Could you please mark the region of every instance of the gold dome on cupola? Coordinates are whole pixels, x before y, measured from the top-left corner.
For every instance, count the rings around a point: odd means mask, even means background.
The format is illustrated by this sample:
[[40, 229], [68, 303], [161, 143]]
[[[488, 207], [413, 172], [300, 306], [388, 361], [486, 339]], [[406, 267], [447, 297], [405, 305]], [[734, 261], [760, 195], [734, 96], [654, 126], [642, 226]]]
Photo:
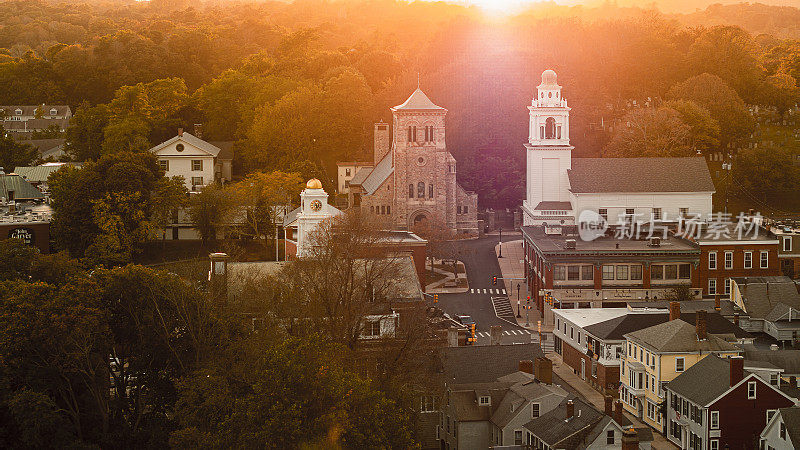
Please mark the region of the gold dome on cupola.
[[308, 189], [322, 189], [322, 185], [321, 181], [315, 178], [312, 178], [307, 182], [306, 187]]

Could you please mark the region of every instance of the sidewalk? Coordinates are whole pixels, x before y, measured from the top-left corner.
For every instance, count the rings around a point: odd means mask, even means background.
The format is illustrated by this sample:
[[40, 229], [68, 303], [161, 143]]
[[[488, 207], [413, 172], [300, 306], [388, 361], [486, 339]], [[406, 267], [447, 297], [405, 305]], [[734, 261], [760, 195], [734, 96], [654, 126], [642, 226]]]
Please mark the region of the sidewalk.
[[[560, 355], [551, 352], [546, 355], [553, 363], [553, 373], [560, 378], [597, 409], [602, 412], [605, 407], [603, 395], [582, 380], [573, 371], [570, 367], [563, 363]], [[675, 449], [677, 448], [657, 431], [653, 429], [653, 436], [652, 449]], [[633, 424], [636, 428], [648, 426], [632, 415], [625, 411], [624, 414]]]
[[[514, 311], [520, 310], [522, 317], [517, 318], [518, 325], [531, 330], [538, 331], [537, 327], [538, 322], [542, 320], [542, 316], [533, 303], [531, 303], [531, 308], [527, 310], [529, 326], [525, 327], [526, 321], [526, 311], [524, 308], [527, 302], [528, 292], [527, 285], [524, 280], [525, 276], [524, 271], [524, 256], [522, 240], [516, 240], [512, 241], [507, 241], [502, 243], [502, 258], [499, 257], [500, 253], [500, 243], [495, 248], [495, 252], [498, 257], [498, 261], [508, 297]], [[548, 327], [542, 324], [542, 333], [548, 333], [552, 332], [552, 327]]]
[[[446, 276], [444, 278], [426, 285], [425, 292], [430, 294], [439, 293], [464, 293], [469, 291], [469, 283], [464, 266], [463, 262], [459, 261], [458, 262], [462, 271], [454, 278], [452, 271], [441, 269], [435, 267], [431, 268], [426, 261], [426, 272], [433, 270], [435, 273]], [[446, 283], [456, 281], [459, 280], [463, 280], [466, 287], [450, 286], [445, 286]], [[434, 259], [434, 265], [436, 262]]]

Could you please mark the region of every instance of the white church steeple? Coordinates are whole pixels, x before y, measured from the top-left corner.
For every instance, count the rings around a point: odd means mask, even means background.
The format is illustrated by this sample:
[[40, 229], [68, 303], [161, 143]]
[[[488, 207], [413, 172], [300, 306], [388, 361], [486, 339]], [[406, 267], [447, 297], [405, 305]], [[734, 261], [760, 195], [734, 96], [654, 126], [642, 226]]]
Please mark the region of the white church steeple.
[[572, 221], [569, 189], [569, 184], [567, 172], [571, 167], [571, 152], [573, 148], [570, 144], [569, 135], [569, 108], [561, 92], [561, 87], [557, 82], [556, 72], [549, 69], [542, 73], [541, 82], [537, 88], [537, 94], [529, 107], [529, 138], [526, 144], [527, 168], [526, 199], [523, 203], [524, 225], [544, 224], [565, 224]]

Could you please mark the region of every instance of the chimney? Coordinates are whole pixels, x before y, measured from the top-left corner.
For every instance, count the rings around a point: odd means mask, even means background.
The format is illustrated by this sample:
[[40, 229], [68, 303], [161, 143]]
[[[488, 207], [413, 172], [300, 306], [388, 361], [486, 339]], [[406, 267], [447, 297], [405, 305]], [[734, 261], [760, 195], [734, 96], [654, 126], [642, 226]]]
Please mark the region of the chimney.
[[572, 400], [568, 400], [566, 404], [566, 420], [571, 419], [574, 415], [574, 403]]
[[730, 359], [730, 386], [733, 386], [739, 382], [744, 378], [744, 360], [742, 356], [731, 356]]
[[182, 137], [183, 135], [183, 128], [178, 128], [178, 136]]
[[545, 357], [537, 357], [535, 360], [535, 378], [542, 383], [549, 385], [552, 384], [552, 361]]
[[733, 319], [733, 323], [738, 326], [739, 324], [739, 314], [737, 313], [735, 313]]
[[502, 332], [502, 326], [496, 325], [490, 327], [490, 345], [500, 345], [502, 342], [503, 333]]
[[604, 411], [605, 415], [609, 416], [613, 416], [613, 397], [609, 395], [605, 395], [604, 398]]
[[374, 125], [374, 164], [377, 165], [390, 150], [392, 141], [389, 128], [389, 125], [382, 121]]
[[623, 430], [621, 448], [623, 450], [638, 450], [639, 446], [639, 441], [637, 433], [633, 427], [629, 427], [628, 429]]
[[696, 331], [697, 337], [699, 341], [706, 340], [707, 338], [707, 312], [703, 309], [696, 311]]
[[534, 374], [534, 370], [533, 361], [529, 360], [521, 360], [518, 364], [518, 371], [528, 373], [532, 375]]
[[201, 123], [195, 123], [193, 127], [193, 134], [198, 138], [202, 139], [203, 134], [202, 125]]
[[718, 293], [716, 296], [715, 294], [715, 311], [717, 311], [719, 313], [721, 310], [721, 303], [720, 298]]
[[623, 407], [621, 402], [622, 401], [618, 399], [614, 401], [614, 410], [613, 419], [619, 424], [621, 424], [623, 419]]
[[674, 320], [679, 319], [681, 314], [680, 303], [675, 301], [669, 303], [669, 310], [670, 314], [669, 319], [670, 321]]

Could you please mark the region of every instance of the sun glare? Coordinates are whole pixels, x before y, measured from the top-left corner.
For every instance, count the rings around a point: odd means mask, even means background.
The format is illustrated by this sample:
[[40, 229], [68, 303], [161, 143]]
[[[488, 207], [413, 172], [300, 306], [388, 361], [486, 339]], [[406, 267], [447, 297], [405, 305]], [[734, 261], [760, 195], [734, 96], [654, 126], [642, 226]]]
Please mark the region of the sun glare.
[[495, 15], [502, 15], [515, 13], [523, 6], [532, 2], [531, 0], [466, 0], [466, 3], [472, 4], [477, 6], [483, 10], [488, 14]]

